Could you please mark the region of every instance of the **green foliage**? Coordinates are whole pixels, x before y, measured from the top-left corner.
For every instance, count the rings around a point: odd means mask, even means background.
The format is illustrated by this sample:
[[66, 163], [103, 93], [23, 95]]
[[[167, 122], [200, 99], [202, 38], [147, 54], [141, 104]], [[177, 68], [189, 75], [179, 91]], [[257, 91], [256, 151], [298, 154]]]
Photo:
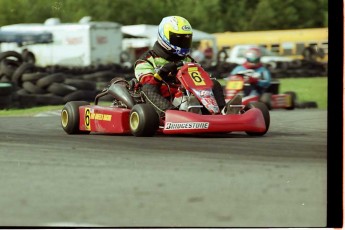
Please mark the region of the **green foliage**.
[[33, 116], [42, 112], [51, 111], [57, 111], [62, 109], [63, 107], [63, 105], [57, 105], [53, 106], [42, 106], [30, 108], [20, 109], [16, 109], [12, 108], [10, 109], [6, 109], [0, 110], [0, 117], [3, 116]]
[[165, 16], [172, 15], [179, 15], [187, 18], [191, 23], [194, 28], [205, 31], [210, 33], [228, 31], [239, 31], [260, 30], [301, 28], [324, 27], [328, 26], [328, 0], [239, 0], [130, 0], [27, 0], [0, 0], [0, 26], [19, 23], [42, 23], [48, 18], [59, 18], [63, 22], [76, 22], [85, 16], [91, 16], [93, 21], [114, 21], [124, 25], [141, 24], [159, 24], [160, 20]]
[[311, 78], [292, 78], [280, 79], [280, 92], [282, 93], [288, 91], [295, 91], [297, 95], [297, 101], [313, 101], [317, 102], [319, 109], [327, 109], [328, 89], [328, 77], [313, 77]]

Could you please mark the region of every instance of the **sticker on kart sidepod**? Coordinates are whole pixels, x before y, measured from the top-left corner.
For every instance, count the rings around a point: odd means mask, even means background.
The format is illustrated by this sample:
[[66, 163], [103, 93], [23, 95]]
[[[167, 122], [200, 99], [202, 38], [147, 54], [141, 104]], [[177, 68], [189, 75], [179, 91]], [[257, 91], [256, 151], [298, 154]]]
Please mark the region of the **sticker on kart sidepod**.
[[90, 113], [91, 115], [90, 110], [91, 109], [87, 108], [85, 110], [85, 115], [84, 119], [85, 127], [86, 130], [91, 130], [90, 123]]
[[112, 115], [107, 114], [91, 113], [91, 115], [90, 119], [101, 120], [107, 121], [111, 121], [111, 119]]
[[190, 67], [189, 69], [188, 67], [188, 72], [193, 81], [195, 85], [206, 85], [205, 81], [203, 79], [200, 74], [200, 72], [199, 72], [197, 67]]
[[193, 122], [179, 123], [167, 122], [165, 126], [165, 129], [168, 130], [188, 129], [208, 129], [209, 127], [209, 122]]
[[91, 113], [89, 108], [86, 108], [85, 111], [85, 115], [84, 119], [85, 127], [86, 130], [91, 130], [90, 124], [90, 120], [98, 120], [111, 121], [112, 115], [107, 114], [93, 113], [93, 112]]

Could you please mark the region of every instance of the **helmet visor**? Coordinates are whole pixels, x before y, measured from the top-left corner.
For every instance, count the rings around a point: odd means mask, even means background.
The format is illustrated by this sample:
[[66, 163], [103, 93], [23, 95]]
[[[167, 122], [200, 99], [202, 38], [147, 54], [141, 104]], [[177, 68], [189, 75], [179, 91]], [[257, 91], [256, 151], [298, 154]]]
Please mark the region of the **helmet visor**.
[[260, 58], [257, 53], [253, 52], [250, 52], [246, 53], [246, 58], [248, 62], [255, 63], [259, 63], [260, 59]]
[[260, 62], [260, 58], [247, 58], [247, 61], [251, 63], [259, 63]]
[[171, 44], [178, 47], [183, 48], [187, 48], [187, 49], [191, 48], [192, 42], [192, 34], [177, 34], [173, 32], [170, 32], [169, 35], [170, 40], [170, 44]]

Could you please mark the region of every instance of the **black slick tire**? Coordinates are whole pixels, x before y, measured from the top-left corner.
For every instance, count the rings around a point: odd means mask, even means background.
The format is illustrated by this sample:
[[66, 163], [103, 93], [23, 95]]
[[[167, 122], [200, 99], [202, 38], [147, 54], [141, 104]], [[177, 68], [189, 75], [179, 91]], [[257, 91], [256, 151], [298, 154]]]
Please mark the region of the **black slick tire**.
[[84, 105], [88, 105], [91, 104], [85, 101], [71, 101], [66, 103], [61, 112], [61, 123], [62, 127], [66, 133], [71, 134], [86, 134], [91, 133], [88, 131], [83, 131], [79, 130], [79, 107]]
[[159, 117], [157, 113], [151, 104], [137, 104], [135, 105], [134, 105], [130, 113], [129, 124], [130, 122], [130, 130], [133, 135], [139, 137], [146, 137], [153, 136], [156, 132], [159, 126]]
[[272, 108], [272, 104], [271, 106], [272, 102], [271, 104], [272, 93], [263, 93], [260, 98], [260, 101], [264, 103], [267, 107], [270, 111]]
[[269, 111], [267, 107], [264, 103], [260, 102], [250, 102], [252, 103], [248, 103], [245, 107], [244, 110], [247, 111], [253, 108], [257, 108], [262, 112], [265, 122], [266, 127], [265, 131], [261, 132], [246, 132], [248, 135], [253, 136], [262, 136], [267, 133], [268, 130], [270, 125], [270, 116]]

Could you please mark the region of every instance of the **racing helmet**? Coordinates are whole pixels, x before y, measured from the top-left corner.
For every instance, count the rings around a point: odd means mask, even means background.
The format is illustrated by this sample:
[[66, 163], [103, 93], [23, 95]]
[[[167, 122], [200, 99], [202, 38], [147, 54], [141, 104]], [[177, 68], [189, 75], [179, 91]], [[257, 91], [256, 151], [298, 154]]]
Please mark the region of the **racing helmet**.
[[192, 28], [189, 22], [185, 18], [178, 16], [167, 16], [169, 17], [164, 17], [158, 27], [158, 43], [165, 49], [170, 52], [179, 56], [185, 56], [189, 54], [191, 50], [192, 40]]
[[247, 62], [256, 65], [254, 64], [259, 64], [260, 62], [261, 56], [262, 56], [260, 48], [256, 47], [252, 47], [248, 49], [245, 53], [245, 57]]

